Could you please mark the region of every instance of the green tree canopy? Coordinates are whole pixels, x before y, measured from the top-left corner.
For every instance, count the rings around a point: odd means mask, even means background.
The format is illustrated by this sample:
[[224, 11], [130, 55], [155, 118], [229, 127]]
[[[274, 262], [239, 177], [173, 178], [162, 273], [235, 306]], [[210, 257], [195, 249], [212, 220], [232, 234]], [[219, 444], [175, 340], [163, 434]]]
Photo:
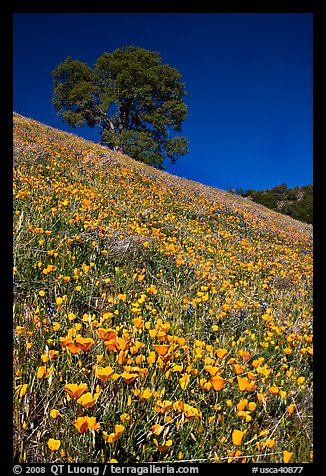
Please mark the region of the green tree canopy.
[[55, 109], [64, 122], [74, 127], [99, 127], [102, 143], [138, 160], [163, 169], [164, 158], [168, 158], [174, 164], [178, 158], [188, 152], [188, 141], [186, 137], [178, 135], [171, 137], [174, 132], [181, 132], [181, 126], [186, 117], [187, 107], [182, 98], [186, 95], [185, 85], [181, 80], [181, 74], [174, 68], [162, 62], [160, 53], [132, 46], [117, 49], [111, 53], [105, 53], [98, 58], [94, 68], [78, 60], [68, 57], [53, 70], [54, 86], [53, 104]]

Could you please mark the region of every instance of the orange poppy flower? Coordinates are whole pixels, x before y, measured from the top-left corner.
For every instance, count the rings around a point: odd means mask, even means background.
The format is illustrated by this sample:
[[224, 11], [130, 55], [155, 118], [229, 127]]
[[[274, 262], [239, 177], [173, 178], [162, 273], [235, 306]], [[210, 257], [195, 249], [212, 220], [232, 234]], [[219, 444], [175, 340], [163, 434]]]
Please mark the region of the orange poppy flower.
[[197, 408], [193, 407], [190, 405], [185, 403], [184, 405], [183, 412], [187, 419], [201, 418], [200, 419], [202, 418], [202, 414]]
[[131, 421], [131, 417], [128, 413], [124, 413], [120, 416], [120, 420], [127, 425], [129, 425]]
[[154, 407], [154, 411], [163, 414], [169, 411], [172, 407], [172, 402], [168, 400], [164, 400], [163, 402], [159, 400], [160, 401], [155, 402]]
[[51, 349], [49, 351], [49, 356], [51, 360], [53, 360], [57, 358], [59, 354], [59, 352], [55, 350]]
[[235, 429], [234, 429], [232, 433], [232, 440], [233, 444], [237, 446], [241, 445], [244, 434], [245, 433], [239, 430]]
[[116, 436], [119, 437], [121, 436], [125, 428], [123, 425], [117, 424], [116, 423], [114, 431]]
[[141, 390], [139, 397], [141, 401], [143, 401], [149, 399], [152, 395], [151, 389], [147, 387], [147, 388]]
[[52, 325], [53, 331], [56, 332], [60, 329], [61, 325], [59, 322], [53, 322]]
[[103, 381], [106, 381], [113, 375], [114, 371], [110, 366], [106, 366], [108, 367], [98, 367], [95, 373], [96, 377]]
[[130, 345], [131, 340], [127, 340], [121, 337], [117, 337], [116, 340], [116, 349], [119, 351], [123, 351], [127, 349]]
[[295, 403], [294, 405], [293, 403], [289, 405], [287, 410], [289, 414], [292, 414], [294, 412], [295, 408]]
[[113, 432], [109, 434], [107, 432], [103, 431], [102, 433], [105, 441], [110, 444], [114, 443], [124, 431], [125, 427], [122, 425], [117, 424], [116, 426], [115, 424], [115, 432]]
[[247, 405], [248, 404], [248, 400], [246, 399], [242, 399], [242, 401], [241, 399], [237, 405], [237, 410], [240, 411], [244, 410], [244, 409]]
[[91, 392], [88, 392], [84, 394], [77, 400], [77, 403], [79, 403], [85, 407], [85, 408], [89, 408], [93, 406], [96, 402], [99, 394], [97, 393], [94, 394], [94, 397]]
[[285, 450], [284, 452], [283, 450], [283, 461], [284, 463], [288, 463], [290, 460], [293, 454], [292, 452], [289, 452]]
[[79, 417], [74, 421], [74, 425], [77, 430], [82, 434], [86, 433], [86, 432], [89, 427], [88, 417], [86, 416], [82, 417]]
[[164, 426], [161, 426], [160, 424], [156, 424], [151, 427], [151, 431], [157, 436], [161, 434], [164, 429]]
[[106, 340], [104, 341], [104, 345], [106, 346], [109, 351], [116, 351], [116, 337], [113, 338], [108, 340]]
[[120, 350], [118, 356], [118, 362], [120, 365], [124, 362], [126, 361], [127, 356], [129, 352], [128, 350], [124, 351], [125, 350]]
[[209, 390], [212, 386], [212, 383], [205, 378], [200, 378], [199, 380], [199, 384], [201, 388], [205, 390]]
[[249, 382], [246, 389], [248, 392], [252, 392], [252, 391], [256, 390], [257, 386], [255, 381], [250, 381], [252, 382]]
[[228, 353], [227, 349], [223, 348], [218, 348], [216, 351], [216, 353], [218, 357], [218, 358], [223, 359]]
[[298, 376], [297, 383], [298, 385], [302, 385], [304, 383], [305, 379], [305, 377], [301, 376], [299, 378]]
[[242, 373], [244, 371], [244, 367], [239, 364], [235, 364], [233, 365], [236, 375], [237, 373], [237, 375]]
[[56, 451], [60, 448], [61, 442], [60, 440], [55, 440], [57, 439], [50, 438], [48, 441], [48, 448], [52, 451]]
[[219, 370], [219, 367], [210, 365], [205, 365], [204, 370], [208, 372], [211, 376], [215, 376]]
[[21, 384], [17, 386], [16, 385], [15, 390], [18, 394], [19, 392], [19, 397], [21, 398], [25, 395], [28, 388], [28, 384]]
[[72, 354], [77, 354], [82, 351], [81, 350], [80, 346], [76, 345], [74, 341], [71, 340], [71, 342], [69, 342], [67, 346], [69, 350]]
[[149, 365], [149, 366], [153, 366], [152, 365], [155, 361], [156, 360], [156, 356], [155, 352], [152, 351], [151, 350], [149, 354], [147, 358], [146, 356], [146, 360]]
[[173, 408], [175, 411], [182, 412], [184, 408], [184, 404], [185, 405], [183, 401], [181, 400], [179, 400], [173, 403]]
[[111, 329], [99, 328], [97, 332], [100, 338], [101, 338], [105, 341], [110, 341], [111, 339], [115, 339], [116, 335], [117, 335], [115, 330]]
[[161, 356], [165, 356], [167, 353], [170, 347], [171, 346], [167, 345], [162, 344], [160, 345], [154, 345], [154, 348], [157, 353]]
[[141, 318], [137, 318], [139, 317], [135, 318], [134, 317], [133, 322], [134, 326], [138, 329], [141, 329], [144, 325], [144, 320]]
[[186, 390], [186, 389], [188, 386], [190, 381], [190, 377], [189, 374], [185, 373], [179, 378], [179, 383], [181, 387], [182, 390]]
[[145, 368], [140, 368], [139, 371], [139, 376], [143, 378], [145, 378], [148, 374], [148, 368], [144, 367]]
[[65, 385], [64, 390], [70, 395], [68, 396], [72, 397], [76, 399], [79, 398], [82, 394], [87, 388], [87, 384], [83, 383], [82, 383], [78, 385], [76, 384], [69, 384]]
[[59, 337], [59, 341], [60, 343], [63, 348], [67, 346], [68, 344], [72, 342], [72, 340], [70, 336], [66, 336], [68, 337]]
[[54, 409], [53, 408], [50, 412], [50, 417], [54, 419], [59, 418], [57, 417], [62, 416], [58, 410]]
[[130, 351], [132, 354], [136, 354], [139, 350], [145, 346], [146, 345], [141, 342], [137, 340], [131, 348], [130, 346]]
[[242, 391], [246, 390], [248, 387], [250, 383], [248, 379], [249, 378], [243, 377], [245, 378], [240, 377], [237, 377], [239, 390]]
[[230, 457], [228, 459], [228, 463], [234, 461], [237, 463], [246, 463], [246, 457], [242, 455], [241, 451], [240, 450], [237, 450], [229, 452]]
[[257, 368], [264, 360], [264, 359], [262, 356], [261, 358], [253, 360], [252, 362], [252, 366], [255, 368]]
[[257, 405], [256, 404], [255, 402], [249, 402], [249, 403], [248, 407], [250, 411], [254, 411], [255, 410]]
[[274, 439], [272, 439], [268, 438], [265, 443], [267, 448], [271, 449], [275, 446], [276, 442]]
[[82, 266], [85, 273], [88, 273], [90, 269], [90, 266], [88, 265], [85, 264], [87, 263], [83, 263]]
[[279, 393], [279, 388], [275, 386], [273, 386], [269, 387], [269, 389], [270, 393], [275, 394]]
[[257, 393], [257, 398], [260, 403], [264, 403], [266, 402], [268, 398], [267, 393], [261, 394], [263, 393]]
[[47, 369], [46, 366], [40, 366], [39, 368], [38, 366], [37, 374], [37, 378], [40, 379], [46, 376]]
[[210, 383], [211, 383], [214, 390], [217, 391], [221, 390], [223, 387], [225, 383], [225, 380], [219, 376], [214, 376], [211, 380], [210, 378]]
[[105, 441], [110, 444], [114, 443], [117, 439], [117, 437], [115, 433], [113, 432], [109, 434], [107, 432], [103, 431], [102, 434]]
[[251, 380], [253, 380], [255, 377], [255, 373], [250, 371], [247, 373], [248, 378]]
[[121, 376], [124, 382], [128, 384], [132, 383], [138, 376], [138, 374], [134, 373], [130, 373], [126, 371], [122, 373]]
[[95, 342], [93, 338], [85, 338], [81, 336], [77, 336], [75, 340], [75, 344], [83, 351], [86, 352]]
[[245, 350], [240, 349], [239, 352], [240, 355], [243, 360], [243, 361], [247, 362], [250, 358], [250, 352]]
[[154, 443], [157, 447], [160, 452], [166, 452], [172, 447], [173, 443], [171, 439], [167, 441], [163, 445], [159, 445], [159, 444], [156, 439], [153, 439]]
[[167, 340], [167, 335], [165, 331], [165, 330], [160, 329], [162, 330], [157, 330], [156, 336], [158, 340], [163, 342]]

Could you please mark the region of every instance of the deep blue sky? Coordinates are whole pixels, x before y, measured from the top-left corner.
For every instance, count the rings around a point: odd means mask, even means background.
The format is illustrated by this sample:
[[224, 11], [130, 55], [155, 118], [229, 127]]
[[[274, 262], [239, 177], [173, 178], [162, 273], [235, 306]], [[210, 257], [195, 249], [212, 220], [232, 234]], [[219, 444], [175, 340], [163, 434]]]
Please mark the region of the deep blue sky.
[[220, 188], [267, 189], [285, 182], [290, 187], [312, 184], [313, 167], [312, 56], [313, 16], [309, 13], [168, 13], [90, 13], [54, 14], [14, 13], [13, 59], [14, 63], [14, 111], [58, 128], [72, 132], [91, 140], [100, 139], [94, 129], [71, 129], [57, 117], [52, 105], [53, 83], [50, 72], [69, 55], [92, 66], [103, 53], [131, 44], [161, 53], [163, 61], [179, 70], [186, 85], [188, 116], [183, 125], [182, 133], [190, 139], [189, 154], [180, 158], [174, 166], [167, 164], [168, 172]]

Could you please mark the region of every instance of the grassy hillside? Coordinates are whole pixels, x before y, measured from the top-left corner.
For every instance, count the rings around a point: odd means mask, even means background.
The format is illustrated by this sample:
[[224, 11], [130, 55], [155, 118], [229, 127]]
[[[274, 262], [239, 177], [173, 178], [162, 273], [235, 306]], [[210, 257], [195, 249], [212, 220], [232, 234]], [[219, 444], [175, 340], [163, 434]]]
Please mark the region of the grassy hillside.
[[241, 195], [248, 197], [254, 201], [274, 210], [281, 212], [303, 222], [313, 224], [313, 184], [300, 187], [288, 188], [286, 184], [282, 184], [271, 189], [259, 191], [251, 190], [241, 193]]
[[14, 114], [14, 459], [21, 462], [209, 462], [311, 462], [312, 453], [312, 227], [272, 211], [243, 198], [159, 171], [101, 146]]

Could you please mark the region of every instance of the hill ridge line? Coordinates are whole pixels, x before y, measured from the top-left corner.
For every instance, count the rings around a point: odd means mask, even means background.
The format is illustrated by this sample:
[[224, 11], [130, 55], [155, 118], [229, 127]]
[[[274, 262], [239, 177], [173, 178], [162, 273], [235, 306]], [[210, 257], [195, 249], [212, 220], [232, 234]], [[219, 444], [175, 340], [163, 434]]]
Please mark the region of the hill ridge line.
[[[217, 200], [229, 207], [242, 210], [246, 212], [254, 212], [261, 220], [271, 220], [276, 224], [280, 224], [285, 227], [284, 232], [287, 232], [286, 228], [290, 228], [289, 232], [293, 234], [293, 228], [298, 228], [299, 233], [305, 233], [309, 239], [313, 236], [313, 225], [301, 222], [293, 218], [254, 202], [247, 198], [234, 195], [227, 191], [184, 177], [178, 176], [170, 172], [157, 169], [148, 164], [136, 161], [135, 159], [119, 152], [114, 151], [108, 147], [80, 136], [76, 134], [59, 129], [32, 118], [27, 117], [14, 111], [12, 115], [21, 121], [30, 121], [36, 124], [40, 127], [48, 128], [57, 135], [62, 136], [60, 140], [73, 139], [78, 138], [82, 143], [94, 149], [94, 153], [98, 150], [103, 152], [107, 157], [107, 161], [111, 164], [115, 165], [114, 160], [125, 167], [140, 171], [144, 173], [149, 177], [160, 181], [171, 189], [171, 182], [179, 187], [185, 187], [194, 194], [202, 193], [207, 199], [213, 201]], [[108, 163], [104, 159], [103, 164]]]

